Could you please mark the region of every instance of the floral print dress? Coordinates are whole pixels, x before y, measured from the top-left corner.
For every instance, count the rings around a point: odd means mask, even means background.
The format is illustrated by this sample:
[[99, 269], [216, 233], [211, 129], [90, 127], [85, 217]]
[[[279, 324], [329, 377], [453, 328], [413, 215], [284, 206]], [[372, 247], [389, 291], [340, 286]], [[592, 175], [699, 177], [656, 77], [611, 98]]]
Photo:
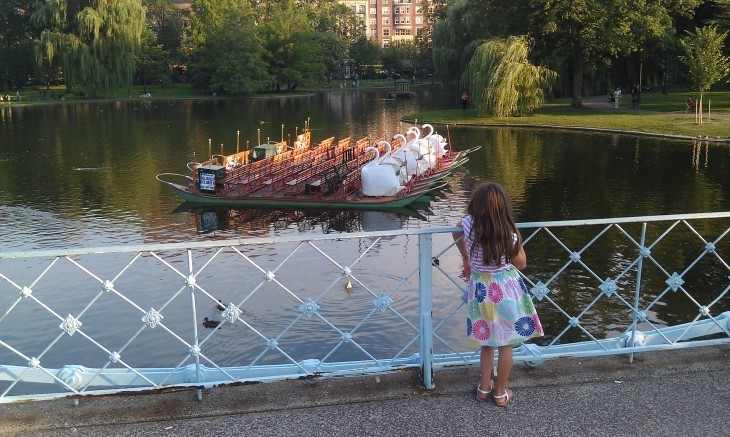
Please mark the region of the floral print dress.
[[[478, 253], [473, 262], [467, 298], [467, 316], [466, 325], [467, 335], [471, 341], [483, 346], [498, 347], [508, 345], [519, 345], [528, 339], [543, 336], [544, 332], [531, 298], [515, 267], [509, 263], [498, 266], [482, 266], [479, 260], [482, 253]], [[468, 237], [471, 223], [470, 216], [461, 221], [468, 247], [472, 247]]]

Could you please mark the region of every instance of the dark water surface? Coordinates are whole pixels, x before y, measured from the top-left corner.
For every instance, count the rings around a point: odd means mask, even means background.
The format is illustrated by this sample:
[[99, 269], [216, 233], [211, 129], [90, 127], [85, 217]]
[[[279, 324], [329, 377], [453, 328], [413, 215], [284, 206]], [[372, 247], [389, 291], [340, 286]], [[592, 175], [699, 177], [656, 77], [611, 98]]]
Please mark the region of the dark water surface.
[[[181, 207], [179, 197], [154, 178], [161, 172], [184, 173], [195, 152], [199, 161], [208, 155], [208, 139], [212, 139], [213, 153], [219, 153], [222, 142], [226, 153], [236, 152], [236, 131], [240, 131], [242, 150], [246, 141], [280, 140], [283, 124], [285, 137], [292, 136], [310, 119], [314, 143], [331, 136], [360, 138], [372, 134], [405, 130], [398, 119], [411, 112], [457, 106], [459, 101], [436, 90], [420, 89], [415, 99], [389, 100], [386, 90], [349, 90], [325, 92], [296, 98], [117, 102], [0, 108], [0, 251], [194, 241], [252, 236], [262, 237], [444, 226], [454, 225], [464, 212], [470, 190], [480, 181], [493, 180], [503, 184], [511, 195], [520, 222], [724, 211], [730, 210], [730, 147], [726, 144], [697, 145], [690, 141], [541, 129], [437, 127], [438, 132], [449, 137], [455, 149], [483, 146], [449, 180], [450, 188], [410, 209], [393, 212], [199, 209]], [[607, 306], [591, 310], [596, 336], [619, 332], [625, 327], [626, 309]], [[49, 340], [41, 333], [30, 339], [4, 328], [21, 322], [34, 311], [17, 309], [0, 326], [4, 340], [22, 349], [23, 343], [40, 352]], [[660, 324], [691, 320], [696, 309], [677, 299], [661, 305], [664, 312], [651, 311], [652, 320]], [[139, 327], [138, 314], [131, 312], [128, 325], [108, 317], [119, 308], [111, 306], [86, 315], [85, 326], [103, 323]], [[398, 273], [388, 268], [392, 258], [370, 258], [369, 274], [382, 280], [382, 289], [387, 289]], [[5, 283], [0, 284], [0, 315], [17, 299], [17, 291]], [[577, 302], [576, 313], [592, 299], [590, 292], [581, 298], [580, 274], [568, 300]], [[392, 322], [382, 321], [374, 325], [375, 338], [387, 342]], [[355, 301], [332, 303], [334, 319], [352, 311]], [[545, 307], [544, 324], [566, 325], [560, 313]], [[537, 273], [554, 271], [564, 262], [563, 258], [536, 267]], [[312, 267], [302, 262], [287, 272], [295, 278]], [[142, 357], [151, 343], [162, 355], [165, 344], [151, 341], [134, 356]], [[361, 252], [363, 247], [343, 245], [339, 250], [344, 254]], [[562, 250], [534, 245], [527, 254]], [[244, 341], [237, 337], [226, 338], [224, 333], [209, 342]], [[690, 245], [691, 234], [666, 251]], [[219, 364], [237, 363], [236, 357], [221, 357]], [[464, 336], [458, 323], [451, 338]], [[363, 311], [372, 306], [370, 298], [362, 300]], [[665, 278], [657, 271], [654, 281], [660, 285]], [[78, 314], [80, 304], [68, 308], [68, 313]], [[404, 255], [412, 262], [417, 251], [411, 250]], [[275, 259], [277, 254], [262, 251], [261, 256]], [[437, 286], [447, 286], [449, 282], [437, 277]], [[186, 351], [164, 351], [174, 357]], [[236, 300], [235, 296], [224, 296], [226, 302]], [[401, 243], [387, 249], [402, 250]], [[74, 300], [64, 297], [57, 305]], [[57, 320], [48, 327], [57, 331]], [[605, 271], [602, 278], [618, 272]], [[68, 344], [66, 353], [77, 349]], [[132, 281], [127, 289], [140, 286]], [[405, 305], [413, 310], [417, 302]]]
[[[310, 119], [313, 142], [330, 136], [359, 138], [371, 134], [405, 129], [398, 119], [408, 113], [450, 104], [438, 90], [420, 90], [416, 99], [388, 100], [386, 91], [338, 90], [295, 98], [206, 101], [146, 101], [0, 108], [0, 222], [3, 226], [0, 250], [42, 249], [237, 237], [243, 235], [280, 235], [305, 231], [345, 231], [366, 228], [372, 214], [311, 211], [257, 211], [255, 222], [244, 219], [251, 211], [216, 211], [215, 218], [198, 210], [179, 211], [180, 200], [153, 176], [162, 172], [187, 173], [186, 165], [196, 152], [199, 160], [208, 156], [208, 138], [216, 154], [223, 143], [227, 154], [236, 150], [236, 131], [240, 131], [241, 149], [258, 138], [280, 140], [283, 125], [286, 139]], [[494, 180], [503, 184], [511, 194], [520, 221], [535, 221], [718, 211], [730, 210], [729, 145], [696, 146], [689, 142], [616, 135], [533, 129], [448, 127], [454, 148], [483, 147], [451, 181], [451, 191], [393, 222], [393, 226], [423, 226], [424, 215], [429, 225], [451, 225], [460, 217], [470, 189], [481, 180]], [[437, 126], [438, 131], [446, 136], [445, 126]]]

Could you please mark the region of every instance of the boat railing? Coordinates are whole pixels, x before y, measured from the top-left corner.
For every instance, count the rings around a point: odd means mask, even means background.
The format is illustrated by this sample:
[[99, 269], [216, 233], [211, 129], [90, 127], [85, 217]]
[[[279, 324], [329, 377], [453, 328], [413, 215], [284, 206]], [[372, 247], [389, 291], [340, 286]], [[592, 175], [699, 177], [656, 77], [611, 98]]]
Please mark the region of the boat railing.
[[[425, 388], [432, 389], [440, 369], [457, 366], [479, 367], [479, 349], [466, 338], [468, 282], [462, 276], [461, 257], [451, 234], [461, 228], [443, 227], [383, 231], [299, 235], [105, 247], [0, 252], [0, 403], [193, 386], [201, 398], [203, 390], [220, 384], [380, 373], [406, 369], [418, 370]], [[518, 223], [530, 264], [520, 274], [525, 286], [525, 296], [538, 310], [546, 336], [514, 348], [514, 361], [534, 366], [551, 359], [622, 355], [632, 361], [635, 353], [730, 344], [730, 239], [730, 212]], [[213, 329], [202, 323], [205, 316], [218, 322]], [[372, 210], [372, 218], [386, 218]]]

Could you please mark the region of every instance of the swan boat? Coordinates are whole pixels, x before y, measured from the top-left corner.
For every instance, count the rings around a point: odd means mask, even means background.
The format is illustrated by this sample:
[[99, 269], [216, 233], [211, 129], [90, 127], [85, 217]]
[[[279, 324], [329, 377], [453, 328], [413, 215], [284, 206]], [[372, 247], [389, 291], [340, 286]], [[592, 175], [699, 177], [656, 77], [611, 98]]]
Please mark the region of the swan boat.
[[432, 190], [446, 186], [444, 177], [469, 160], [466, 155], [480, 147], [462, 151], [452, 151], [445, 138], [434, 133], [433, 128], [426, 124], [420, 127], [430, 129], [429, 134], [421, 138], [420, 128], [413, 126], [404, 134], [397, 134], [390, 143], [382, 136], [375, 139], [368, 137], [355, 141], [350, 137], [335, 141], [334, 136], [312, 145], [309, 130], [296, 136], [296, 140], [291, 146], [286, 142], [259, 145], [252, 150], [229, 155], [212, 155], [208, 161], [187, 163], [190, 175], [170, 173], [158, 174], [156, 178], [173, 189], [178, 195], [191, 204], [250, 207], [277, 207], [363, 209], [401, 208], [414, 202]]

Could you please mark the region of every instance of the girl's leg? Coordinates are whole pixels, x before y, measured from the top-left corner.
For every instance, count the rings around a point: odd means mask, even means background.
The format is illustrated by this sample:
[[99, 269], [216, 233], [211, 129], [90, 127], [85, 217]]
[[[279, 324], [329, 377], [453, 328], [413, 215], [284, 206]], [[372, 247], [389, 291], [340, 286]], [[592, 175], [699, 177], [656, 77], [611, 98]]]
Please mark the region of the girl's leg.
[[494, 348], [492, 347], [482, 346], [480, 352], [480, 381], [477, 390], [477, 400], [482, 401], [486, 401], [489, 397], [493, 387], [491, 378], [492, 372], [492, 366], [494, 358]]
[[489, 391], [492, 387], [492, 382], [491, 377], [492, 373], [492, 369], [494, 358], [494, 347], [482, 346], [480, 356], [480, 385], [482, 390]]
[[[497, 378], [494, 391], [494, 395], [503, 395], [506, 391], [506, 384], [509, 377], [512, 363], [513, 349], [511, 345], [506, 346], [502, 346], [498, 348], [499, 352], [498, 359], [497, 374]], [[499, 398], [494, 401], [500, 403], [507, 403], [507, 398]]]

